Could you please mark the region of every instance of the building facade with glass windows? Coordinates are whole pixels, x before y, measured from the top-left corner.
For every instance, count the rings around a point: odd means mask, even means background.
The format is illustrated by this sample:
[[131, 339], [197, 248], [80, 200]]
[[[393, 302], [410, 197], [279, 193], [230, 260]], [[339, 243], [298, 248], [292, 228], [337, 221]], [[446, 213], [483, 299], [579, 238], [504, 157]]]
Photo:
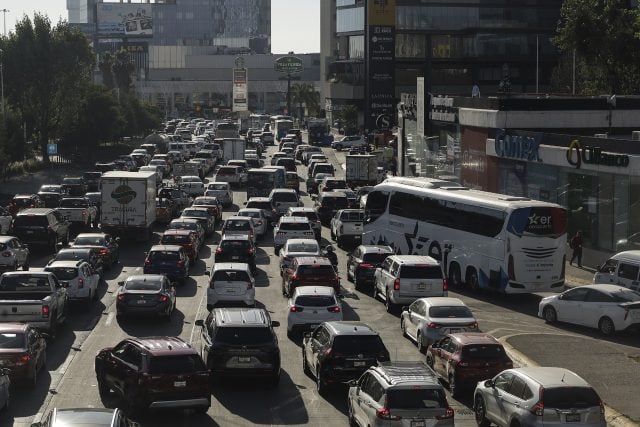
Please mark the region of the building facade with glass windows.
[[[496, 94], [500, 91], [522, 93], [545, 92], [549, 87], [552, 71], [557, 62], [558, 53], [549, 40], [555, 33], [562, 1], [549, 0], [510, 1], [506, 0], [467, 0], [456, 2], [444, 2], [440, 0], [396, 0], [395, 53], [395, 82], [397, 99], [403, 93], [415, 93], [416, 77], [423, 76], [428, 92], [471, 96], [473, 85], [477, 84], [482, 95]], [[329, 115], [349, 104], [361, 106], [364, 88], [365, 16], [365, 0], [323, 0], [321, 7], [321, 19], [324, 31], [329, 32], [321, 37], [321, 53], [323, 88], [322, 97], [325, 101]]]

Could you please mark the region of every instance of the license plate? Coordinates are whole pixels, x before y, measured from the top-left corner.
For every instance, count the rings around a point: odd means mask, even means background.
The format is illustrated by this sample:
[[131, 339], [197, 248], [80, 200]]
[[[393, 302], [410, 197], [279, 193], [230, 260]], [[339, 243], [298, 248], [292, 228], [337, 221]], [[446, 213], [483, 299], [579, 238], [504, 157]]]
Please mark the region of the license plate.
[[424, 420], [412, 420], [411, 423], [411, 427], [425, 427], [426, 425]]
[[354, 367], [361, 367], [366, 366], [366, 362], [364, 361], [354, 361], [353, 363]]
[[27, 230], [26, 233], [29, 234], [34, 234], [34, 230]]
[[234, 260], [238, 260], [239, 258], [239, 256], [232, 256], [231, 259]]
[[456, 333], [461, 332], [464, 330], [460, 328], [449, 328], [449, 333]]
[[238, 362], [243, 363], [248, 363], [252, 360], [251, 359], [250, 357], [245, 357], [241, 356], [239, 357], [238, 358]]
[[142, 305], [142, 304], [146, 304], [146, 300], [139, 300], [138, 299], [137, 304]]
[[580, 414], [567, 414], [565, 417], [565, 421], [568, 422], [580, 422], [581, 419]]
[[186, 387], [186, 381], [174, 381], [174, 387]]
[[421, 283], [417, 285], [417, 288], [420, 290], [425, 290], [427, 286], [426, 284], [422, 283]]

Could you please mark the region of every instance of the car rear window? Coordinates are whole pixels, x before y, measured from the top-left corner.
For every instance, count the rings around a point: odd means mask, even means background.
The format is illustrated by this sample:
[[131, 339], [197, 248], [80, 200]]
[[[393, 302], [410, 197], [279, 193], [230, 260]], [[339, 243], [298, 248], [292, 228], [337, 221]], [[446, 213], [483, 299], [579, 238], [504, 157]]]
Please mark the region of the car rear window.
[[74, 245], [83, 245], [100, 246], [104, 246], [105, 244], [104, 237], [99, 237], [101, 236], [96, 237], [84, 236], [78, 236], [74, 241]]
[[169, 228], [167, 229], [175, 229], [182, 230], [180, 229], [187, 230], [197, 230], [198, 228], [197, 224], [195, 223], [179, 222], [171, 222]]
[[218, 170], [217, 174], [222, 175], [233, 175], [237, 173], [237, 168], [235, 167], [222, 167]]
[[14, 227], [26, 227], [33, 226], [42, 227], [46, 227], [49, 225], [46, 216], [42, 215], [18, 215], [14, 221]]
[[434, 306], [429, 308], [429, 316], [439, 318], [466, 318], [473, 317], [472, 312], [467, 307], [463, 306]]
[[209, 183], [207, 189], [210, 190], [227, 190], [228, 186], [225, 184], [220, 183], [222, 184]]
[[328, 180], [326, 183], [326, 188], [329, 189], [339, 189], [337, 188], [346, 189], [347, 185], [345, 181], [341, 180]]
[[380, 264], [391, 254], [385, 253], [365, 253], [362, 258], [364, 263], [370, 263], [375, 265]]
[[146, 291], [155, 291], [160, 290], [162, 286], [162, 282], [157, 280], [131, 280], [125, 282], [124, 288], [125, 290]]
[[10, 349], [25, 348], [25, 335], [22, 333], [0, 333], [0, 349]]
[[15, 291], [24, 292], [38, 292], [49, 291], [51, 290], [47, 276], [37, 275], [21, 274], [19, 275], [5, 276], [0, 279], [0, 291], [4, 291], [11, 292]]
[[467, 345], [462, 348], [462, 358], [479, 359], [500, 359], [506, 357], [505, 351], [502, 345], [494, 344], [476, 344], [472, 345]]
[[323, 197], [321, 204], [324, 207], [330, 207], [338, 209], [345, 208], [348, 206], [348, 201], [346, 195], [341, 196], [327, 196]]
[[237, 281], [241, 281], [246, 282], [250, 281], [250, 276], [246, 271], [238, 270], [217, 270], [214, 274], [211, 281], [230, 281], [232, 282]]
[[319, 248], [317, 244], [297, 243], [292, 243], [287, 246], [287, 251], [290, 252], [298, 252], [313, 253], [318, 252]]
[[272, 198], [274, 202], [298, 202], [298, 198], [296, 194], [292, 192], [279, 192], [273, 194]]
[[410, 388], [406, 389], [392, 389], [387, 392], [387, 404], [390, 409], [428, 409], [443, 408], [447, 406], [444, 392], [442, 389], [426, 388]]
[[220, 243], [220, 247], [224, 250], [241, 250], [250, 249], [250, 245], [249, 241], [245, 240], [226, 240]]
[[376, 335], [339, 335], [334, 338], [334, 340], [332, 348], [335, 353], [358, 354], [377, 354], [382, 353], [385, 348], [380, 337]]
[[49, 267], [44, 270], [54, 274], [58, 280], [71, 280], [78, 276], [78, 269], [71, 267], [72, 268], [58, 267]]
[[544, 407], [564, 410], [574, 408], [579, 409], [592, 407], [600, 405], [600, 399], [596, 392], [591, 387], [575, 387], [568, 386], [564, 387], [544, 388]]
[[252, 229], [251, 228], [250, 222], [249, 220], [245, 221], [237, 220], [228, 220], [225, 224], [224, 228], [225, 232], [227, 230], [240, 230], [244, 231]]
[[440, 266], [412, 266], [406, 265], [401, 267], [400, 272], [400, 278], [411, 279], [438, 279], [443, 277], [442, 272]]
[[172, 251], [153, 251], [149, 253], [149, 258], [153, 260], [178, 260], [179, 256], [178, 252]]
[[56, 261], [68, 261], [83, 260], [88, 261], [91, 257], [91, 252], [73, 251], [59, 251], [53, 260]]
[[280, 224], [279, 230], [300, 231], [310, 230], [310, 225], [309, 223], [301, 222], [284, 222]]
[[269, 343], [273, 341], [273, 338], [270, 330], [266, 327], [224, 327], [218, 329], [215, 335], [214, 342], [232, 345], [248, 344], [253, 345], [258, 344]]
[[190, 236], [188, 235], [174, 235], [170, 234], [172, 235], [163, 235], [161, 239], [161, 243], [166, 244], [177, 244], [190, 243]]
[[267, 201], [263, 201], [259, 202], [254, 201], [252, 202], [248, 202], [246, 206], [248, 208], [254, 208], [261, 209], [265, 210], [265, 209], [269, 210], [273, 209], [271, 203]]
[[184, 210], [182, 214], [183, 217], [191, 217], [206, 218], [209, 216], [208, 212], [199, 210], [192, 209], [194, 210]]
[[149, 374], [181, 374], [192, 373], [206, 370], [206, 368], [200, 357], [194, 354], [190, 354], [186, 355], [166, 356], [154, 356], [150, 358], [149, 369]]
[[362, 212], [345, 212], [340, 217], [341, 221], [346, 222], [362, 222], [364, 218], [364, 213]]
[[302, 296], [298, 296], [295, 301], [295, 305], [306, 307], [324, 307], [333, 306], [337, 304], [334, 298], [330, 296], [322, 295], [304, 295]]
[[303, 278], [310, 277], [326, 277], [331, 278], [335, 277], [336, 273], [332, 265], [324, 265], [319, 264], [315, 265], [300, 265], [297, 270], [296, 275]]

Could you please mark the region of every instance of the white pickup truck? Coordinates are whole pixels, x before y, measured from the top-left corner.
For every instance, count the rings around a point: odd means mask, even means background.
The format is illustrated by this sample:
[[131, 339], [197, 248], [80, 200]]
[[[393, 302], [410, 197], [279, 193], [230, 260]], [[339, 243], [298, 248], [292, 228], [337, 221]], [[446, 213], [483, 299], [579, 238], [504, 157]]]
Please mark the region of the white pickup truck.
[[57, 209], [64, 219], [71, 222], [74, 225], [87, 229], [93, 225], [97, 225], [98, 221], [97, 208], [88, 198], [84, 197], [62, 198]]
[[338, 247], [342, 247], [342, 246], [346, 240], [350, 240], [355, 244], [361, 241], [363, 230], [364, 210], [358, 209], [343, 209], [337, 211], [330, 223], [331, 233], [331, 238], [336, 241]]

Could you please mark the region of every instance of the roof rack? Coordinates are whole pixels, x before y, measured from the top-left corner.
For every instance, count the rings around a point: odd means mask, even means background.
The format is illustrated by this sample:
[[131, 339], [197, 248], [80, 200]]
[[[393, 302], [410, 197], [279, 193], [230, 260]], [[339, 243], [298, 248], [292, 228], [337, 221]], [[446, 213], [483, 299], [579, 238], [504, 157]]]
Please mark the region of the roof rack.
[[437, 381], [437, 378], [433, 370], [423, 362], [417, 362], [409, 361], [384, 362], [380, 363], [378, 372], [388, 383], [393, 384], [412, 381]]

